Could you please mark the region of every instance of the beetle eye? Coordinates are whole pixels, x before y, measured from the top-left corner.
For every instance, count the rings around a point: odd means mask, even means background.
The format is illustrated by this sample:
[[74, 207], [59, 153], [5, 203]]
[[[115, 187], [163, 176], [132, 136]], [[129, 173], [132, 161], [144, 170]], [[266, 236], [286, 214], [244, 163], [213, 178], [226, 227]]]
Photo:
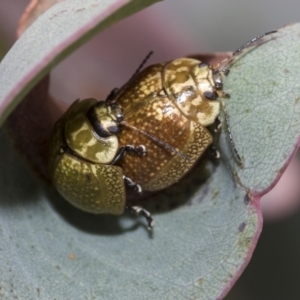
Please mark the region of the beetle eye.
[[217, 94], [217, 93], [213, 91], [214, 92], [208, 91], [204, 92], [204, 95], [207, 99], [212, 100], [216, 100], [218, 95]]
[[120, 130], [119, 126], [108, 126], [107, 128], [110, 133], [114, 134], [118, 134], [120, 131]]

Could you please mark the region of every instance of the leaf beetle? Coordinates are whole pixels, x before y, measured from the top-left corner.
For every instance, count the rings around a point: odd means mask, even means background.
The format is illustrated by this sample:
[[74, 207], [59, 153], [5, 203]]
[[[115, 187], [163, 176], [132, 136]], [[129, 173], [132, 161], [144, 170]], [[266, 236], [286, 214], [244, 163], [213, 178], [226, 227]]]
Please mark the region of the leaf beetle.
[[[147, 220], [149, 230], [153, 225], [153, 219], [150, 213], [141, 207], [129, 202], [126, 198], [126, 186], [133, 188], [136, 192], [161, 190], [179, 181], [192, 167], [214, 140], [206, 127], [214, 123], [221, 125], [218, 118], [221, 108], [221, 98], [227, 96], [223, 91], [222, 78], [228, 71], [214, 68], [195, 59], [181, 58], [165, 63], [152, 65], [139, 72], [145, 61], [131, 79], [122, 88], [113, 90], [104, 102], [90, 99], [74, 102], [55, 125], [50, 145], [49, 158], [49, 170], [54, 185], [60, 194], [76, 207], [91, 213], [120, 215], [127, 208], [134, 212], [143, 214]], [[233, 55], [236, 55], [263, 36], [275, 32], [273, 31], [257, 37], [238, 49]], [[231, 135], [230, 129], [227, 125], [231, 144], [238, 160], [240, 160]], [[225, 109], [225, 118], [228, 125], [228, 117]]]

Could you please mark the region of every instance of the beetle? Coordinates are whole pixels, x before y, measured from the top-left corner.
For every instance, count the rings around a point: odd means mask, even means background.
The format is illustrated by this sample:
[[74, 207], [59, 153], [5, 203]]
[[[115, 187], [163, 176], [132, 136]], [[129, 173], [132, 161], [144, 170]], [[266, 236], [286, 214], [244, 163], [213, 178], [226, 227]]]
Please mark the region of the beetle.
[[[179, 181], [191, 168], [212, 142], [212, 137], [206, 127], [214, 123], [220, 112], [220, 102], [216, 100], [218, 96], [213, 70], [207, 65], [195, 59], [181, 58], [165, 64], [156, 64], [149, 67], [140, 73], [119, 92], [115, 99], [122, 108], [124, 113], [124, 119], [122, 132], [119, 136], [119, 140], [122, 145], [130, 142], [134, 145], [144, 145], [147, 150], [147, 156], [137, 156], [133, 153], [128, 153], [118, 162], [124, 173], [146, 191], [155, 191], [163, 189]], [[127, 124], [135, 126], [139, 130], [125, 125]], [[149, 138], [149, 134], [157, 139]], [[161, 144], [155, 140], [164, 141]], [[173, 149], [165, 145], [171, 145]]]
[[54, 185], [63, 197], [82, 210], [94, 213], [122, 214], [126, 206], [135, 211], [140, 212], [147, 218], [149, 228], [152, 228], [152, 216], [145, 210], [126, 202], [125, 185], [132, 186], [137, 192], [162, 190], [180, 180], [191, 168], [212, 142], [212, 136], [206, 128], [216, 120], [220, 111], [220, 103], [217, 99], [221, 83], [219, 74], [214, 72], [210, 66], [194, 59], [182, 58], [163, 64], [155, 64], [142, 71], [121, 89], [112, 94], [104, 101], [89, 99], [74, 102], [54, 127], [50, 148], [49, 163], [51, 177]]
[[[213, 139], [206, 126], [220, 122], [218, 118], [221, 108], [219, 99], [227, 95], [223, 92], [222, 77], [229, 71], [214, 68], [198, 60], [189, 58], [181, 58], [165, 63], [152, 65], [134, 75], [120, 90], [116, 89], [103, 101], [88, 99], [75, 101], [55, 125], [50, 145], [49, 158], [49, 170], [54, 185], [61, 195], [78, 208], [91, 213], [99, 214], [103, 213], [117, 215], [122, 214], [126, 208], [146, 216], [149, 230], [153, 225], [153, 218], [149, 212], [126, 199], [126, 186], [133, 188], [136, 192], [161, 190], [179, 181], [191, 168], [212, 143]], [[251, 44], [269, 32], [250, 41], [233, 54], [236, 55]], [[236, 155], [240, 159], [235, 148], [228, 126], [231, 142]], [[229, 119], [225, 113], [227, 124]]]

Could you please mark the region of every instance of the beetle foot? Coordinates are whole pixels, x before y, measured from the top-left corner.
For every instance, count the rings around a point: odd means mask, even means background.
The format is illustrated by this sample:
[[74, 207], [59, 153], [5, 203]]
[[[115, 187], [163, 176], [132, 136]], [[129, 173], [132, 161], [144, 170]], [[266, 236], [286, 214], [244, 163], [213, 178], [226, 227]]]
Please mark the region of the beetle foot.
[[214, 131], [217, 132], [219, 131], [222, 125], [222, 122], [219, 116], [218, 116], [215, 121], [215, 127]]
[[128, 177], [127, 177], [124, 175], [123, 174], [123, 179], [126, 185], [129, 187], [134, 189], [134, 191], [140, 194], [142, 193], [142, 189], [140, 185], [134, 182]]
[[154, 221], [152, 216], [150, 212], [143, 208], [139, 206], [127, 206], [127, 210], [128, 209], [132, 212], [138, 214], [142, 214], [146, 219], [148, 227], [147, 228], [148, 230], [152, 230], [153, 229]]
[[228, 98], [226, 99], [230, 98], [230, 94], [223, 91], [219, 91], [219, 96], [223, 98]]
[[143, 145], [138, 145], [140, 146], [136, 147], [136, 150], [137, 154], [142, 155], [140, 156], [145, 156], [147, 154], [147, 150], [145, 146]]
[[216, 159], [220, 159], [220, 153], [214, 145], [212, 145], [209, 147], [213, 157]]
[[147, 150], [145, 146], [144, 145], [140, 145], [136, 147], [132, 145], [126, 145], [125, 147], [126, 151], [134, 152], [135, 153], [141, 156], [145, 156], [147, 154]]
[[224, 75], [225, 76], [227, 76], [229, 74], [230, 70], [228, 69], [220, 69], [215, 71], [218, 73], [220, 73]]

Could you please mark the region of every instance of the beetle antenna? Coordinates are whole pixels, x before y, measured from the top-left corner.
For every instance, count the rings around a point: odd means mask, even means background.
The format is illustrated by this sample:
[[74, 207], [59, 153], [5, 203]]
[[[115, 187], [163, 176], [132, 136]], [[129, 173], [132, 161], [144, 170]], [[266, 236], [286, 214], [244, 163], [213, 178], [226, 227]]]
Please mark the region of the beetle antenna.
[[213, 69], [217, 71], [225, 74], [226, 76], [228, 73], [228, 69], [223, 70], [217, 69], [218, 67], [223, 65], [223, 63], [231, 59], [240, 53], [246, 48], [250, 46], [254, 43], [256, 42], [263, 37], [277, 32], [277, 30], [273, 30], [260, 35], [252, 39], [239, 48], [233, 52], [230, 56], [219, 63], [217, 65], [213, 66]]
[[153, 53], [153, 51], [150, 51], [139, 66], [138, 68], [130, 78], [127, 82], [128, 83], [124, 84], [121, 88], [114, 88], [107, 97], [105, 101], [109, 104], [115, 103], [116, 102], [116, 98], [122, 94], [125, 89], [128, 85], [135, 77], [141, 70], [144, 66], [145, 64]]
[[263, 37], [277, 32], [277, 30], [272, 31], [268, 32], [267, 32], [258, 36], [254, 38], [249, 41], [232, 53], [231, 57], [235, 56], [240, 53], [240, 52], [254, 43]]
[[128, 81], [129, 82], [141, 71], [146, 63], [154, 52], [151, 50], [144, 59], [135, 72]]
[[146, 136], [166, 149], [167, 149], [173, 152], [181, 157], [186, 160], [189, 160], [189, 157], [183, 154], [182, 152], [178, 151], [173, 147], [167, 143], [152, 135], [132, 125], [131, 125], [125, 121], [121, 121], [120, 124], [125, 125], [125, 126], [135, 130]]
[[[231, 54], [231, 56], [225, 59], [216, 65], [212, 67], [213, 70], [215, 74], [220, 74], [224, 76], [225, 74], [225, 76], [229, 73], [229, 69], [225, 67], [224, 69], [220, 69], [220, 66], [223, 66], [226, 61], [228, 61], [239, 54], [240, 53], [245, 49], [253, 44], [263, 37], [277, 32], [277, 30], [273, 30], [275, 31], [270, 31], [260, 35], [252, 39], [239, 48]], [[242, 164], [242, 161], [240, 156], [235, 145], [231, 131], [229, 122], [229, 118], [225, 104], [222, 98], [220, 96], [222, 107], [224, 112], [225, 120], [229, 136], [230, 143], [234, 153], [240, 164]], [[220, 81], [222, 80], [218, 77], [217, 76], [219, 82]], [[226, 95], [226, 93], [223, 94]]]

